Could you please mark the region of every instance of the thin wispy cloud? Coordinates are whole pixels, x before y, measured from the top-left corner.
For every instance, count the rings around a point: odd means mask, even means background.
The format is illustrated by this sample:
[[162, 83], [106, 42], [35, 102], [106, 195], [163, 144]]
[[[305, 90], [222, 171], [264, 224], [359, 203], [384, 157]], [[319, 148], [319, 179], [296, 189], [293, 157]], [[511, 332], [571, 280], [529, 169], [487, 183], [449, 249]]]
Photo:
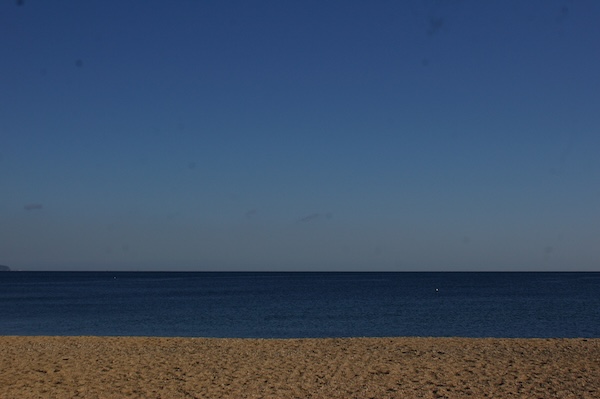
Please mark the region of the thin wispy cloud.
[[331, 212], [328, 212], [324, 213], [312, 213], [305, 216], [299, 219], [298, 222], [302, 223], [315, 222], [313, 221], [323, 220], [327, 220], [331, 219], [333, 215], [332, 214]]
[[26, 211], [37, 210], [43, 209], [43, 205], [39, 203], [30, 203], [24, 205], [24, 208]]

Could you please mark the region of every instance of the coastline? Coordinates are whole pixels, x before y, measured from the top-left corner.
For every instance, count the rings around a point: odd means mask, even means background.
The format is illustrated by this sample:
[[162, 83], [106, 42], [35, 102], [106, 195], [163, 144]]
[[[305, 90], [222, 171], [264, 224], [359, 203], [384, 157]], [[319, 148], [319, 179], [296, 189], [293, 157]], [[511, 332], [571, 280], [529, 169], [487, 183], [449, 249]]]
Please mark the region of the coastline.
[[306, 398], [433, 398], [502, 397], [514, 396], [522, 398], [594, 398], [600, 396], [600, 338], [589, 339], [419, 338], [406, 337], [376, 338], [263, 339], [59, 336], [0, 336], [0, 398]]

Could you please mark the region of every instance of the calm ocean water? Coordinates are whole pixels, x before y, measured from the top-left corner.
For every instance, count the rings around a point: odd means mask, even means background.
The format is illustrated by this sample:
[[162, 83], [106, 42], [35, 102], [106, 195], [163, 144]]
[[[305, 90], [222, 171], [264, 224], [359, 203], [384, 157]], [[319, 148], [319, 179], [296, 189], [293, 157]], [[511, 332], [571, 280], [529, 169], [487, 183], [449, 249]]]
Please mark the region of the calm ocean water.
[[600, 273], [153, 273], [69, 272], [0, 272], [0, 335], [103, 335], [290, 338], [294, 337], [415, 336], [513, 337], [600, 337]]

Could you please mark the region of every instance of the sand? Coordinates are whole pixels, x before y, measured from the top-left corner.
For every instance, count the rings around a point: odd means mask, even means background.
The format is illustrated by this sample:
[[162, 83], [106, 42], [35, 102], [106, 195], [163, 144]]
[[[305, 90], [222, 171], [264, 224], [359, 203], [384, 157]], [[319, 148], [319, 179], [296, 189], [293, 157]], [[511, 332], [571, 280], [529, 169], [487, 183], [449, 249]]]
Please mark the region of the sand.
[[475, 339], [453, 338], [363, 338], [270, 340], [236, 339], [103, 337], [22, 337], [0, 336], [0, 398], [239, 398], [510, 398], [600, 398], [600, 339]]

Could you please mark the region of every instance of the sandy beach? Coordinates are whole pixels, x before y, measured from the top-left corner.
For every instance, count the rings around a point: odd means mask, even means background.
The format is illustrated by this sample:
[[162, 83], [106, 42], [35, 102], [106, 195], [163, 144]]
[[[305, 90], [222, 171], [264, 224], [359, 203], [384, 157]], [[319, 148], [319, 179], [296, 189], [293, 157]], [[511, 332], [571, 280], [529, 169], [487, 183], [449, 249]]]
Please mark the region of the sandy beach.
[[23, 398], [462, 398], [507, 397], [530, 398], [600, 398], [600, 339], [476, 339], [454, 338], [366, 338], [273, 340], [239, 339], [103, 337], [23, 337], [1, 336], [0, 341], [0, 399]]

